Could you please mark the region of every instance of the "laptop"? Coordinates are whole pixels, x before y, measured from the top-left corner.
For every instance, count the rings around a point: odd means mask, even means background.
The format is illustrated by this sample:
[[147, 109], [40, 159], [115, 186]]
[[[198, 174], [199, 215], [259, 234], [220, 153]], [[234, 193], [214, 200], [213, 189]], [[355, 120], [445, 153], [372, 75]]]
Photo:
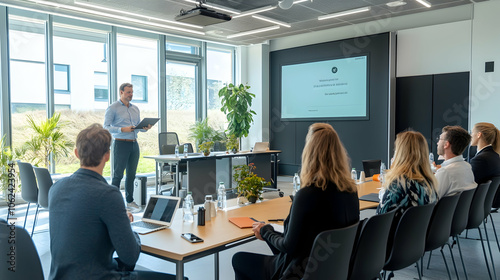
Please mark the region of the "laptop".
[[253, 149], [253, 152], [263, 152], [268, 150], [269, 148], [269, 142], [256, 142]]
[[131, 224], [132, 230], [140, 234], [145, 234], [159, 230], [164, 229], [169, 227], [173, 221], [175, 213], [179, 206], [180, 202], [180, 198], [176, 197], [159, 195], [152, 195], [149, 200], [146, 207], [142, 217], [140, 221], [132, 222]]

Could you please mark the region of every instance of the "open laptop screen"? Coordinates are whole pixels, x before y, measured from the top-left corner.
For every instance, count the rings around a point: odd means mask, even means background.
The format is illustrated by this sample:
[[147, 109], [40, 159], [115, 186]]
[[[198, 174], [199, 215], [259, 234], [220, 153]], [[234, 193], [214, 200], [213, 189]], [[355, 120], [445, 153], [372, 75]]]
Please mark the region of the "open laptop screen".
[[152, 196], [144, 212], [143, 218], [166, 222], [171, 223], [178, 204], [178, 199], [173, 198], [169, 197], [164, 197]]

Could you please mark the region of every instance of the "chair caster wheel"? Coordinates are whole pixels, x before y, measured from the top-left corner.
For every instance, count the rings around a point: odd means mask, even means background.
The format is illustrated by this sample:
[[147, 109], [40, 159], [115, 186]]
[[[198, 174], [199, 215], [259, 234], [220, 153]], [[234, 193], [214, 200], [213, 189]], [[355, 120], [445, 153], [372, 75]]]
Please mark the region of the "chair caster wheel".
[[281, 192], [279, 192], [279, 197], [284, 197], [284, 192], [279, 191]]

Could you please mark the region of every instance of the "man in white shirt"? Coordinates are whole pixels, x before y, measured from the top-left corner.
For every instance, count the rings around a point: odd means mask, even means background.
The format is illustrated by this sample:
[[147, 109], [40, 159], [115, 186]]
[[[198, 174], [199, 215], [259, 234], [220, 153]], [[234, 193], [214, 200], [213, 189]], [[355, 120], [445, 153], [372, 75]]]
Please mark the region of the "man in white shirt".
[[464, 151], [471, 141], [471, 137], [466, 130], [459, 126], [446, 126], [442, 129], [442, 133], [437, 144], [438, 155], [443, 156], [445, 160], [435, 174], [438, 181], [437, 191], [439, 198], [451, 195], [477, 187], [472, 170], [471, 165], [465, 161], [462, 155]]

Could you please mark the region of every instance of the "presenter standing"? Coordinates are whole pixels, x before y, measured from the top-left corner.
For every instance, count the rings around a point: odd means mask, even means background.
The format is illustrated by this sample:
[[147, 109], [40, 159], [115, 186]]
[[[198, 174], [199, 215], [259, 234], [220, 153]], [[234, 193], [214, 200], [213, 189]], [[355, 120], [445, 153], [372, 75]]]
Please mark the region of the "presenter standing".
[[113, 156], [114, 158], [112, 168], [113, 172], [112, 185], [119, 187], [126, 169], [125, 191], [126, 195], [127, 208], [132, 212], [136, 212], [140, 211], [140, 207], [134, 202], [133, 194], [134, 182], [140, 154], [139, 146], [137, 142], [137, 136], [138, 132], [145, 132], [151, 128], [151, 125], [138, 129], [134, 128], [140, 121], [140, 112], [138, 107], [130, 103], [133, 97], [133, 85], [129, 83], [124, 83], [119, 87], [120, 99], [112, 104], [106, 109], [104, 123], [103, 127], [111, 133], [114, 140], [113, 145]]

